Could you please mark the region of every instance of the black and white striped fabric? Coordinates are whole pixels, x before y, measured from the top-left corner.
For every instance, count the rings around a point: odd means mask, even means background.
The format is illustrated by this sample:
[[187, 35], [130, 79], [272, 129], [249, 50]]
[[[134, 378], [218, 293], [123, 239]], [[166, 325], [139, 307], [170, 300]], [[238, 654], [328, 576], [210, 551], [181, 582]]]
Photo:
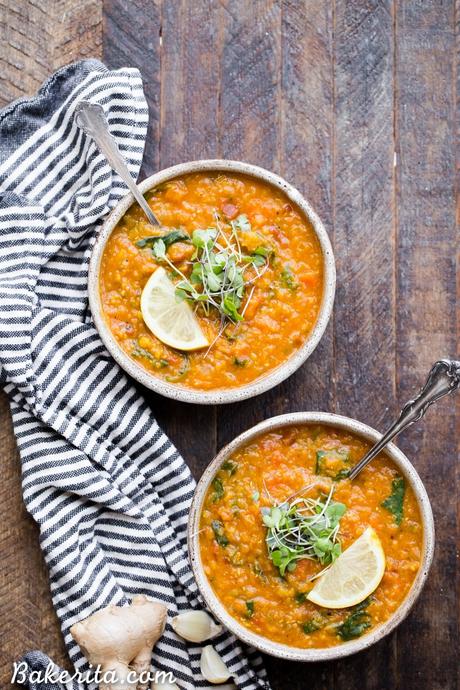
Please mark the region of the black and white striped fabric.
[[[92, 142], [76, 127], [73, 116], [76, 103], [82, 98], [102, 104], [133, 177], [137, 177], [143, 154], [148, 115], [139, 74], [134, 68], [109, 71], [100, 63], [91, 59], [64, 68], [47, 81], [34, 99], [17, 101], [0, 113], [0, 380], [9, 396], [22, 467], [23, 494], [26, 507], [40, 527], [40, 541], [49, 569], [52, 596], [72, 663], [82, 672], [87, 663], [68, 632], [71, 625], [110, 603], [125, 604], [138, 592], [167, 603], [170, 613], [201, 606], [186, 553], [186, 522], [194, 484], [186, 464], [158, 426], [152, 412], [106, 352], [93, 325], [87, 303], [87, 264], [97, 228], [102, 218], [127, 191], [123, 182], [109, 167]], [[182, 690], [210, 687], [199, 671], [200, 646], [185, 644], [168, 628], [154, 650], [153, 668], [173, 672]], [[251, 650], [243, 650], [235, 638], [225, 633], [214, 642], [241, 689], [268, 688], [260, 658]], [[29, 679], [29, 687], [44, 690], [83, 690], [82, 684], [37, 684]], [[31, 670], [45, 667], [49, 659], [39, 652], [25, 656]]]

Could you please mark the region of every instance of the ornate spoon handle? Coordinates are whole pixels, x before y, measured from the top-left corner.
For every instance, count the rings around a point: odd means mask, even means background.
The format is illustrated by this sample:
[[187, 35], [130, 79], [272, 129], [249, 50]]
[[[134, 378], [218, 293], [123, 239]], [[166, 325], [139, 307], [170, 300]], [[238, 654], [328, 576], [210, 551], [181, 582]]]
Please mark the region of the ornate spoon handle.
[[350, 471], [348, 477], [354, 480], [361, 471], [393, 438], [410, 425], [422, 418], [430, 405], [442, 397], [456, 390], [460, 384], [460, 361], [446, 360], [438, 360], [432, 368], [424, 386], [416, 397], [406, 403], [396, 421], [387, 431], [379, 442], [373, 446], [370, 450]]
[[150, 223], [154, 225], [160, 225], [159, 221], [153, 213], [139, 190], [130, 173], [123, 157], [120, 152], [116, 141], [109, 131], [103, 108], [98, 104], [94, 104], [87, 101], [80, 101], [75, 108], [75, 114], [77, 126], [81, 128], [86, 134], [92, 138], [100, 150], [106, 158], [109, 164], [120, 176], [128, 186], [131, 192], [145, 213]]

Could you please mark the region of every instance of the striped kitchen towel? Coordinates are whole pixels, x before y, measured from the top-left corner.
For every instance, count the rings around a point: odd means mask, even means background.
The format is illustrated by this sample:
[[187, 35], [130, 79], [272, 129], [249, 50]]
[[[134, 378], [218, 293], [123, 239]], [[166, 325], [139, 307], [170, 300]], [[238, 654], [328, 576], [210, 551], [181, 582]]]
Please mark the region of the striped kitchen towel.
[[[150, 409], [107, 353], [93, 325], [87, 302], [88, 262], [97, 228], [127, 189], [92, 143], [76, 126], [73, 113], [80, 98], [101, 104], [133, 177], [137, 177], [142, 160], [148, 115], [139, 73], [133, 69], [110, 71], [98, 61], [86, 60], [61, 69], [45, 83], [35, 98], [17, 101], [0, 113], [0, 380], [9, 397], [22, 466], [22, 482], [25, 505], [40, 528], [40, 543], [49, 569], [51, 593], [71, 661], [79, 672], [89, 667], [69, 632], [71, 625], [110, 603], [125, 604], [138, 592], [167, 603], [170, 615], [201, 605], [187, 559], [186, 524], [194, 483], [186, 464], [159, 427]], [[199, 671], [200, 647], [179, 640], [169, 625], [154, 651], [153, 668], [172, 672], [183, 690], [209, 687]], [[225, 632], [214, 643], [241, 688], [268, 688], [260, 657]], [[29, 675], [26, 684], [35, 690], [84, 690], [81, 682], [36, 684]], [[32, 652], [25, 657], [29, 670], [43, 669], [50, 660], [42, 653]]]

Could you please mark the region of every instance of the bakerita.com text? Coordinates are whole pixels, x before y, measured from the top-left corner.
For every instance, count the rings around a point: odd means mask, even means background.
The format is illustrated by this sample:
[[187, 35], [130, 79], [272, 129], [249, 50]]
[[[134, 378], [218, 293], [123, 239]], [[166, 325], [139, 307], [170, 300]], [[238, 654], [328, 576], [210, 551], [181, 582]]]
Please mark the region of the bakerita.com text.
[[24, 684], [28, 682], [41, 683], [67, 683], [74, 681], [85, 684], [94, 683], [108, 685], [123, 682], [135, 684], [139, 683], [146, 684], [150, 683], [173, 684], [177, 681], [171, 672], [157, 671], [144, 671], [139, 673], [134, 670], [130, 670], [120, 678], [119, 671], [108, 669], [102, 670], [102, 666], [91, 667], [85, 671], [76, 671], [71, 673], [58, 667], [50, 661], [46, 669], [34, 670], [24, 661], [13, 663], [12, 683]]

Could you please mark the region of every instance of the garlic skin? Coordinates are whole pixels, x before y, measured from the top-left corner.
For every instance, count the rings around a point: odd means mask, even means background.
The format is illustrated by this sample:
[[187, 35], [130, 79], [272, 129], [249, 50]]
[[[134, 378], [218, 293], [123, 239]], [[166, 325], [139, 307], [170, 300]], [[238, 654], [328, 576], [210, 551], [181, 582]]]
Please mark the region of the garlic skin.
[[220, 684], [224, 683], [229, 679], [231, 675], [226, 665], [211, 644], [203, 648], [200, 663], [201, 672], [204, 678], [209, 682], [215, 684]]
[[204, 611], [197, 611], [191, 610], [180, 614], [172, 619], [171, 623], [175, 633], [187, 641], [199, 643], [214, 638], [222, 632], [222, 625], [216, 625], [210, 616]]

